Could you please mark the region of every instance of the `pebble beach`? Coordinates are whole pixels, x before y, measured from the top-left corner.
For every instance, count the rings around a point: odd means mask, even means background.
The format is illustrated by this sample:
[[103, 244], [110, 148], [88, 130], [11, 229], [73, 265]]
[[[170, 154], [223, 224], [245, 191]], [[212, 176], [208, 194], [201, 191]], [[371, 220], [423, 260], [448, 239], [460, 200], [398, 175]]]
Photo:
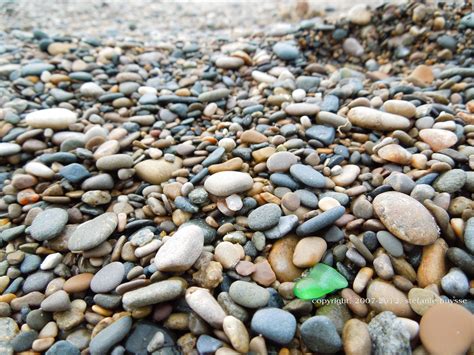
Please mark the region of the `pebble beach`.
[[359, 355], [474, 355], [474, 15], [472, 2], [424, 3], [417, 1], [372, 4], [337, 2], [324, 7], [311, 1], [176, 2], [144, 1], [102, 1], [0, 2], [0, 316], [0, 354], [45, 355], [176, 355], [270, 355], [338, 354]]

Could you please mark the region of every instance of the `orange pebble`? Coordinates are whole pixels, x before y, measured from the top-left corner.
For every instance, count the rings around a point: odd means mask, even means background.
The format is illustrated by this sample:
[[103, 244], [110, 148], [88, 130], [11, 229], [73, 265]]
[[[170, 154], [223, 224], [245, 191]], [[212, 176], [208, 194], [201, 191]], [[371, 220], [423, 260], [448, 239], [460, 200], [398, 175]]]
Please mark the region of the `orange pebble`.
[[36, 202], [40, 199], [40, 195], [37, 194], [33, 189], [29, 188], [21, 191], [17, 194], [17, 199], [18, 203], [22, 205], [26, 205], [31, 204]]

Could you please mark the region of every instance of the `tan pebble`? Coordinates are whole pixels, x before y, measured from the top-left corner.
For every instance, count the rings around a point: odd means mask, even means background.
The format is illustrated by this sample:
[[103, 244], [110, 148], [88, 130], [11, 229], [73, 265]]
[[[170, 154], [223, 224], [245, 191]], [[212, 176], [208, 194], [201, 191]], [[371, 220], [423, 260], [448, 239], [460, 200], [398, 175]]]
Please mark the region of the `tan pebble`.
[[255, 265], [255, 270], [251, 277], [256, 282], [261, 285], [265, 287], [267, 287], [273, 284], [276, 280], [276, 276], [271, 266], [267, 260], [262, 260], [264, 261], [258, 262]]
[[255, 353], [257, 355], [267, 355], [268, 353], [264, 337], [262, 336], [257, 336], [251, 339], [249, 348], [251, 352]]
[[220, 305], [211, 293], [206, 289], [196, 287], [192, 287], [187, 289], [185, 299], [191, 309], [199, 315], [199, 316], [213, 327], [218, 329], [222, 328], [223, 321], [226, 316], [226, 314]]
[[297, 244], [293, 256], [293, 264], [298, 267], [303, 268], [307, 268], [311, 267], [315, 265], [320, 261], [327, 249], [327, 244], [325, 240], [319, 237], [309, 237], [301, 239]]
[[347, 355], [371, 355], [371, 338], [369, 333], [367, 324], [355, 318], [354, 318], [347, 321], [344, 325], [342, 336], [344, 350]]
[[433, 129], [422, 129], [419, 133], [419, 137], [425, 142], [429, 144], [433, 151], [437, 152], [443, 149], [451, 147], [457, 143], [457, 136], [453, 132], [442, 129]]
[[346, 288], [341, 291], [341, 296], [345, 299], [350, 310], [359, 317], [364, 317], [368, 314], [369, 310], [368, 306], [367, 305], [364, 301], [364, 299], [357, 294], [351, 289], [350, 288]]
[[291, 211], [294, 211], [300, 207], [300, 198], [296, 194], [292, 192], [288, 192], [282, 197], [281, 202], [282, 206], [286, 208]]
[[246, 131], [245, 131], [241, 134], [240, 139], [242, 143], [253, 144], [257, 144], [266, 142], [269, 139], [265, 135], [255, 130], [248, 130]]
[[40, 338], [48, 338], [50, 337], [55, 338], [58, 334], [58, 328], [56, 323], [52, 321], [50, 322], [48, 322], [41, 330], [38, 336]]
[[403, 165], [409, 165], [411, 161], [412, 154], [398, 144], [389, 144], [381, 148], [377, 151], [378, 156], [387, 161]]
[[391, 113], [401, 115], [405, 117], [410, 118], [414, 117], [416, 113], [416, 106], [411, 103], [411, 102], [403, 100], [387, 100], [382, 106], [385, 111]]
[[303, 270], [297, 267], [293, 263], [293, 256], [295, 247], [299, 240], [299, 238], [293, 235], [279, 239], [275, 242], [268, 256], [268, 260], [279, 281], [282, 282], [289, 281], [293, 281], [300, 276]]
[[412, 79], [417, 81], [415, 82], [420, 82], [423, 84], [427, 85], [431, 84], [434, 79], [434, 75], [432, 71], [431, 67], [430, 67], [426, 65], [418, 65], [413, 71], [410, 75], [409, 80]]
[[335, 199], [331, 197], [324, 197], [318, 201], [318, 206], [322, 211], [326, 211], [330, 209], [335, 207], [340, 206], [340, 202]]
[[434, 292], [428, 289], [418, 288], [413, 288], [409, 291], [408, 296], [411, 308], [419, 315], [423, 315], [427, 310], [433, 306], [442, 302], [442, 299]]
[[445, 241], [440, 238], [434, 243], [423, 248], [421, 261], [417, 273], [417, 279], [419, 287], [425, 287], [431, 284], [435, 284], [440, 285], [441, 279], [447, 272], [445, 256], [448, 247]]
[[395, 315], [403, 317], [412, 317], [414, 314], [409, 305], [408, 299], [406, 295], [391, 284], [387, 282], [379, 280], [372, 281], [367, 289], [367, 297], [370, 301], [370, 307], [377, 312], [390, 311], [394, 313]]
[[66, 292], [71, 293], [77, 293], [85, 291], [89, 289], [90, 283], [94, 275], [90, 273], [84, 273], [73, 276], [64, 283], [63, 288]]
[[51, 337], [47, 338], [43, 338], [37, 339], [33, 342], [32, 346], [32, 350], [41, 352], [45, 351], [51, 347], [55, 341], [55, 338]]
[[355, 292], [360, 294], [365, 288], [373, 276], [374, 270], [368, 267], [364, 267], [359, 270], [359, 271], [356, 276], [353, 283], [353, 288]]
[[225, 333], [229, 339], [234, 349], [242, 353], [247, 353], [249, 350], [249, 335], [246, 326], [242, 322], [242, 321], [238, 319], [233, 316], [225, 316], [223, 323], [223, 329]]
[[252, 274], [256, 270], [255, 266], [252, 262], [244, 260], [238, 262], [235, 268], [236, 272], [243, 276], [248, 276]]
[[221, 263], [224, 268], [229, 269], [234, 267], [245, 255], [243, 248], [240, 244], [234, 244], [230, 242], [225, 241], [218, 244], [215, 249], [214, 256], [215, 260]]

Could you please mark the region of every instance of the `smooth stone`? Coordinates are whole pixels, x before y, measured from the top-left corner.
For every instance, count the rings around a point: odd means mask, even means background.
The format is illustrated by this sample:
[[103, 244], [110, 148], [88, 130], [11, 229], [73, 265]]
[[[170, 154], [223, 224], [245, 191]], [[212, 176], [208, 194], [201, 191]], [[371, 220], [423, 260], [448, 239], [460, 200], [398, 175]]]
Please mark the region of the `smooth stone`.
[[107, 212], [93, 219], [83, 223], [77, 227], [77, 229], [69, 236], [68, 245], [69, 250], [76, 252], [88, 250], [98, 246], [108, 239], [111, 234], [115, 231], [118, 223], [118, 219], [116, 213]]
[[253, 332], [263, 335], [266, 338], [278, 344], [284, 345], [290, 343], [295, 335], [297, 323], [295, 317], [290, 312], [276, 308], [265, 308], [257, 311], [253, 316], [251, 322], [251, 328]]
[[368, 107], [354, 107], [348, 112], [347, 116], [353, 125], [368, 129], [383, 131], [405, 130], [410, 127], [410, 121], [406, 117], [376, 110]]
[[73, 163], [66, 166], [60, 169], [60, 175], [69, 181], [73, 183], [79, 183], [90, 176], [91, 175], [87, 169], [82, 165], [77, 163]]
[[207, 289], [196, 287], [192, 287], [187, 289], [185, 298], [187, 303], [191, 309], [195, 312], [204, 320], [213, 327], [216, 328], [221, 329], [223, 324], [224, 318], [226, 317], [226, 313], [221, 306], [214, 297]]
[[293, 229], [298, 223], [298, 217], [295, 215], [284, 216], [280, 217], [277, 225], [272, 228], [265, 231], [264, 234], [267, 239], [278, 239], [283, 237], [290, 233]]
[[25, 294], [30, 293], [34, 291], [44, 291], [49, 282], [54, 278], [53, 272], [42, 271], [38, 271], [33, 274], [29, 275], [25, 280], [22, 286], [22, 289]]
[[411, 354], [410, 339], [410, 335], [403, 322], [395, 316], [392, 312], [385, 311], [374, 317], [370, 322], [368, 326], [369, 331], [372, 341], [372, 354], [376, 355], [393, 354]]
[[52, 345], [45, 354], [46, 355], [79, 355], [80, 351], [75, 345], [68, 341], [64, 340], [59, 340]]
[[377, 232], [377, 239], [378, 241], [385, 250], [390, 254], [395, 257], [399, 257], [403, 255], [403, 246], [401, 242], [394, 236], [390, 233], [386, 231], [381, 231]]
[[108, 264], [98, 271], [94, 276], [91, 281], [90, 286], [91, 290], [96, 293], [107, 293], [115, 289], [122, 281], [125, 275], [125, 269], [124, 265], [120, 262], [113, 262]]
[[401, 146], [397, 144], [389, 144], [380, 148], [377, 152], [378, 156], [387, 161], [402, 165], [409, 165], [412, 158], [412, 154]]
[[268, 257], [268, 260], [279, 281], [282, 282], [291, 282], [300, 276], [303, 270], [295, 266], [292, 261], [295, 247], [300, 239], [293, 235], [290, 235], [276, 241], [273, 245]]
[[178, 279], [170, 279], [168, 280], [160, 281], [141, 288], [126, 292], [122, 298], [122, 302], [125, 309], [135, 309], [155, 304], [173, 300], [183, 295], [185, 290], [183, 281]]
[[30, 331], [22, 331], [17, 334], [11, 341], [11, 345], [14, 351], [17, 352], [22, 352], [27, 350], [30, 349], [33, 343], [37, 338], [38, 337], [38, 333], [37, 332], [33, 330], [28, 330]]
[[433, 187], [439, 192], [444, 192], [453, 193], [461, 190], [465, 184], [467, 177], [466, 171], [459, 169], [454, 169], [446, 172], [442, 174], [437, 178], [433, 184]]
[[214, 174], [208, 177], [205, 181], [204, 186], [207, 191], [213, 195], [221, 197], [224, 197], [243, 192], [249, 190], [253, 185], [253, 180], [249, 174], [240, 172], [232, 171], [222, 171]]
[[336, 290], [347, 287], [348, 283], [346, 279], [339, 272], [327, 265], [322, 263], [318, 263], [311, 269], [308, 274], [298, 281], [295, 285], [293, 290], [296, 297], [305, 300], [311, 300], [320, 298]]
[[249, 343], [250, 341], [248, 332], [246, 327], [242, 321], [233, 316], [229, 315], [224, 318], [223, 325], [223, 330], [229, 340], [231, 344], [234, 349], [241, 353], [247, 353], [249, 350]]
[[331, 127], [323, 125], [315, 125], [311, 127], [305, 132], [306, 136], [312, 139], [315, 139], [321, 142], [326, 145], [328, 145], [332, 144], [335, 138], [335, 134], [336, 132], [334, 127]]
[[421, 203], [409, 196], [398, 192], [390, 191], [377, 195], [373, 202], [374, 211], [388, 230], [397, 237], [402, 240], [415, 245], [425, 245], [432, 244], [439, 236], [439, 229], [433, 217], [425, 207]]
[[403, 116], [407, 118], [411, 118], [415, 116], [416, 112], [416, 106], [411, 103], [412, 102], [401, 100], [386, 100], [382, 106], [382, 107], [386, 112]]
[[437, 152], [450, 147], [454, 146], [457, 142], [458, 138], [453, 132], [441, 129], [431, 128], [426, 129], [419, 130], [419, 137], [433, 149], [433, 151]]
[[417, 280], [419, 287], [425, 287], [431, 284], [440, 285], [441, 279], [447, 273], [446, 260], [446, 254], [448, 246], [444, 239], [438, 238], [434, 243], [423, 247], [421, 261], [418, 267], [417, 274]]
[[371, 22], [372, 14], [370, 10], [367, 5], [363, 4], [357, 4], [350, 9], [347, 15], [350, 22], [354, 24], [362, 26], [366, 25]]
[[290, 61], [295, 59], [299, 57], [300, 54], [299, 49], [291, 44], [283, 42], [278, 42], [272, 47], [273, 51], [279, 58], [283, 60]]
[[193, 265], [200, 255], [203, 249], [204, 243], [204, 236], [202, 230], [198, 226], [190, 225], [180, 229], [171, 237], [170, 237], [158, 251], [154, 259], [155, 266], [159, 271], [168, 272], [182, 272], [188, 270]]
[[[126, 154], [113, 154], [115, 155], [110, 155], [99, 158], [96, 162], [96, 165], [99, 170], [108, 171], [113, 171], [121, 169], [127, 169], [133, 167], [133, 161], [132, 157]], [[137, 172], [137, 175], [143, 178], [144, 177], [140, 176], [139, 170], [142, 171], [142, 169], [137, 169], [137, 167], [146, 162], [148, 162], [144, 161], [136, 165], [135, 168]], [[149, 173], [152, 174], [152, 167], [148, 166], [147, 168], [151, 170]]]
[[322, 229], [330, 226], [338, 219], [343, 216], [345, 212], [345, 208], [343, 206], [339, 206], [330, 209], [304, 222], [304, 223], [297, 227], [296, 231], [298, 236], [307, 236], [318, 231]]
[[242, 306], [249, 308], [259, 308], [264, 307], [268, 303], [270, 296], [269, 292], [264, 288], [254, 283], [239, 280], [232, 283], [229, 289], [229, 294], [233, 301]]
[[125, 316], [116, 321], [98, 333], [91, 341], [89, 346], [89, 350], [92, 355], [99, 355], [106, 354], [114, 345], [118, 343], [128, 335], [131, 329], [132, 325], [132, 318], [129, 316]]
[[414, 287], [408, 293], [408, 297], [410, 305], [414, 312], [421, 316], [425, 314], [427, 310], [433, 306], [442, 302], [443, 301], [437, 294], [432, 291], [428, 289], [418, 288]]
[[467, 221], [465, 225], [464, 234], [464, 241], [465, 245], [470, 252], [474, 254], [474, 217], [470, 217]]
[[71, 304], [70, 299], [68, 293], [63, 290], [59, 290], [52, 294], [42, 301], [40, 306], [43, 311], [52, 312], [57, 312], [66, 311], [71, 308]]
[[238, 57], [224, 56], [220, 56], [222, 57], [217, 58], [215, 63], [218, 68], [229, 69], [237, 69], [244, 65], [244, 60]]
[[39, 241], [43, 241], [55, 238], [61, 233], [65, 226], [68, 221], [69, 217], [67, 211], [63, 209], [59, 208], [50, 208], [39, 213], [35, 218], [29, 230], [31, 236], [35, 239]]
[[226, 98], [230, 95], [230, 90], [225, 88], [219, 88], [221, 89], [217, 89], [201, 93], [198, 97], [198, 100], [202, 102], [214, 102]]
[[323, 175], [314, 169], [310, 166], [301, 164], [295, 164], [291, 166], [290, 171], [291, 174], [294, 178], [308, 186], [316, 188], [322, 188], [326, 186], [326, 180]]
[[206, 334], [201, 334], [197, 340], [196, 347], [197, 351], [201, 354], [211, 354], [213, 353], [223, 346], [223, 342], [220, 340], [210, 336]]
[[25, 122], [30, 126], [34, 128], [50, 128], [54, 130], [59, 130], [68, 128], [69, 126], [77, 121], [77, 115], [76, 113], [64, 108], [51, 108], [37, 111], [29, 113], [25, 118]]
[[370, 335], [367, 324], [360, 320], [355, 318], [352, 318], [345, 323], [343, 328], [342, 337], [344, 348], [344, 352], [348, 355], [370, 355], [372, 345]]
[[355, 57], [361, 57], [364, 53], [364, 49], [357, 39], [351, 37], [344, 40], [343, 45], [343, 50], [348, 54]]
[[419, 335], [423, 345], [429, 353], [438, 354], [465, 354], [472, 345], [473, 340], [474, 318], [472, 314], [467, 309], [460, 305], [449, 303], [441, 303], [430, 308], [421, 318]]
[[396, 172], [392, 172], [386, 179], [385, 177], [384, 183], [389, 185], [396, 191], [401, 192], [405, 194], [410, 194], [415, 187], [417, 186], [413, 180], [408, 176], [402, 173]]
[[305, 115], [312, 116], [316, 115], [320, 110], [319, 106], [315, 104], [305, 103], [292, 103], [285, 107], [285, 111], [288, 115], [295, 116], [301, 116]]
[[90, 273], [81, 273], [70, 278], [64, 283], [63, 288], [66, 292], [70, 293], [77, 293], [85, 291], [89, 289], [90, 283], [94, 275]]
[[276, 152], [270, 156], [266, 162], [267, 168], [270, 172], [285, 172], [289, 170], [291, 166], [297, 163], [298, 159], [293, 153], [289, 152]]
[[240, 244], [234, 244], [227, 241], [223, 241], [216, 246], [214, 253], [214, 259], [217, 261], [226, 269], [234, 268], [241, 259], [245, 256], [245, 252], [243, 248]]
[[20, 145], [13, 143], [0, 143], [0, 157], [4, 157], [16, 154], [20, 152], [21, 152], [22, 149]]
[[356, 165], [351, 164], [347, 164], [342, 167], [342, 170], [340, 174], [335, 176], [331, 177], [332, 181], [338, 186], [345, 187], [350, 185], [356, 180], [360, 173], [360, 167]]
[[391, 284], [387, 282], [379, 280], [374, 280], [369, 285], [367, 289], [367, 298], [371, 300], [369, 304], [371, 308], [377, 312], [389, 311], [400, 317], [405, 317], [409, 318], [413, 316], [413, 312], [410, 307], [408, 299], [406, 295]]
[[[125, 343], [124, 347], [127, 354], [148, 355], [147, 349], [148, 345], [158, 332], [162, 334], [164, 338], [162, 349], [154, 352], [153, 354], [164, 354], [176, 355], [173, 348], [176, 346], [173, 334], [166, 328], [148, 321], [139, 320], [141, 321], [136, 322]], [[111, 355], [117, 355], [116, 353]]]
[[111, 175], [104, 173], [105, 174], [100, 174], [90, 177], [83, 181], [81, 185], [81, 189], [86, 191], [91, 190], [109, 190], [113, 189], [114, 185], [114, 181]]
[[47, 63], [31, 63], [26, 65], [22, 66], [21, 70], [21, 74], [23, 77], [30, 76], [39, 76], [45, 71], [51, 71], [55, 69], [55, 66], [51, 64]]
[[252, 229], [258, 231], [262, 231], [267, 230], [273, 227], [278, 224], [281, 216], [281, 211], [280, 207], [276, 204], [272, 203], [268, 203], [257, 208], [251, 212], [248, 216], [248, 226]]
[[463, 270], [470, 277], [474, 276], [474, 257], [469, 254], [465, 251], [457, 247], [453, 247], [448, 249], [446, 253], [447, 258], [456, 266]]
[[332, 321], [328, 318], [324, 316], [315, 316], [305, 320], [301, 326], [301, 336], [304, 343], [311, 351], [325, 353], [330, 353], [330, 354], [338, 352], [342, 347], [342, 341]]
[[327, 249], [327, 245], [326, 241], [322, 238], [318, 237], [308, 237], [300, 240], [296, 246], [293, 256], [293, 264], [301, 268], [308, 268], [313, 266], [317, 264], [322, 258]]
[[461, 298], [465, 297], [469, 293], [470, 285], [469, 280], [463, 272], [458, 268], [452, 268], [441, 280], [441, 286], [445, 293], [452, 297]]

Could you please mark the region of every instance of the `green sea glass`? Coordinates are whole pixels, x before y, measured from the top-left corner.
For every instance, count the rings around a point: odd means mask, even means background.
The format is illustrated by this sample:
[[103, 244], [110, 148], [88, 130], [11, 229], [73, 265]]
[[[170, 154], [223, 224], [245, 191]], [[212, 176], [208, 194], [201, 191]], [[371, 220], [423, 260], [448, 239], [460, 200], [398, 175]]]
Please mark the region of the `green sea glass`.
[[323, 263], [319, 263], [309, 270], [309, 273], [297, 282], [294, 287], [294, 295], [301, 299], [306, 300], [318, 299], [336, 290], [344, 288], [348, 286], [347, 280], [337, 271], [333, 268]]

